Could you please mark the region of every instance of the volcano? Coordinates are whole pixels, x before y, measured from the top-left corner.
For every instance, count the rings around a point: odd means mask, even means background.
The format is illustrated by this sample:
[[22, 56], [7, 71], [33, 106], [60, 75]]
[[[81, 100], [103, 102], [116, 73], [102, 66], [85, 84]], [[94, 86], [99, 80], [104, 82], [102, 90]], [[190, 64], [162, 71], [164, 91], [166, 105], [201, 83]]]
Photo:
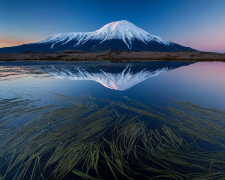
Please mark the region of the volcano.
[[168, 52], [189, 51], [193, 51], [194, 49], [187, 47], [182, 46], [173, 42], [164, 40], [157, 36], [153, 35], [138, 27], [132, 23], [125, 20], [121, 20], [123, 21], [118, 21], [107, 24], [98, 30], [91, 32], [82, 32], [62, 33], [53, 35], [42, 41], [36, 43], [26, 44], [18, 46], [2, 48], [1, 47], [0, 52], [51, 52], [69, 50], [78, 50], [90, 52], [100, 52], [108, 50], [131, 51], [149, 51]]

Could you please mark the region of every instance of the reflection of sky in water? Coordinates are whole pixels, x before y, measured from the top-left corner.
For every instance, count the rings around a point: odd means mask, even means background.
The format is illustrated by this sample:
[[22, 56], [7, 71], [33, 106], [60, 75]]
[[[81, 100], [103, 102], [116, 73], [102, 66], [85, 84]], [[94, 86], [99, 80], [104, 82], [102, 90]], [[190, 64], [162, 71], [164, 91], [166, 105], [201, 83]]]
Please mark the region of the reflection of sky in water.
[[[44, 75], [37, 76], [29, 75], [29, 73], [25, 75], [21, 74], [17, 76], [21, 77], [16, 79], [17, 75], [12, 76], [12, 78], [7, 78], [0, 80], [0, 98], [17, 97], [21, 97], [32, 99], [42, 99], [42, 102], [50, 102], [49, 93], [54, 92], [75, 97], [89, 95], [99, 98], [119, 99], [123, 96], [128, 96], [132, 98], [137, 99], [147, 104], [156, 103], [169, 103], [174, 100], [183, 100], [192, 102], [199, 105], [214, 107], [225, 109], [225, 63], [219, 62], [203, 62], [201, 63], [196, 63], [185, 66], [178, 66], [171, 70], [162, 73], [157, 76], [147, 78], [142, 82], [136, 84], [132, 87], [123, 91], [116, 91], [105, 87], [100, 84], [90, 80], [81, 81], [73, 80], [69, 80], [72, 78], [57, 79], [53, 76], [42, 76]], [[130, 83], [125, 80], [121, 83]], [[2, 66], [0, 72], [3, 71]], [[114, 85], [118, 84], [114, 81]], [[149, 64], [153, 65], [151, 61]]]
[[225, 109], [225, 63], [216, 62], [204, 62], [200, 63], [196, 63], [189, 66], [183, 67], [176, 69], [172, 70], [153, 79], [145, 81], [144, 83], [137, 86], [129, 93], [134, 94], [135, 89], [142, 89], [141, 96], [145, 96], [149, 102], [153, 97], [155, 98], [157, 97], [162, 100], [169, 99], [181, 100], [190, 101], [197, 104], [205, 106], [216, 107], [220, 108]]

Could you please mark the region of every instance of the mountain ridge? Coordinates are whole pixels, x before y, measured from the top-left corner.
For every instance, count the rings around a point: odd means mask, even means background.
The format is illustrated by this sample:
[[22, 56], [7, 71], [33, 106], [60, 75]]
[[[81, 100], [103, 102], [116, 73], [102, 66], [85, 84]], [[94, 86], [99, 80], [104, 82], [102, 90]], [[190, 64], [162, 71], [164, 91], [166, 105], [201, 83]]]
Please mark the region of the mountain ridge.
[[173, 42], [163, 40], [159, 37], [151, 34], [143, 30], [132, 23], [125, 20], [120, 20], [122, 21], [117, 21], [109, 23], [105, 25], [101, 28], [95, 31], [91, 32], [79, 32], [63, 33], [55, 34], [44, 40], [38, 43], [42, 43], [55, 42], [53, 43], [61, 42], [65, 40], [67, 41], [62, 44], [64, 44], [68, 43], [71, 40], [77, 37], [78, 37], [80, 41], [85, 41], [83, 42], [78, 42], [78, 43], [74, 45], [75, 46], [79, 45], [79, 43], [83, 43], [88, 40], [90, 39], [101, 40], [100, 44], [105, 41], [107, 40], [116, 39], [122, 39], [129, 49], [130, 49], [131, 42], [127, 42], [132, 40], [132, 38], [135, 38], [145, 43], [149, 41], [155, 41], [168, 45]]
[[151, 34], [130, 22], [125, 20], [108, 23], [99, 29], [95, 31], [89, 32], [79, 32], [65, 33], [55, 34], [39, 42], [35, 43], [21, 45], [12, 47], [0, 48], [0, 52], [23, 52], [27, 51], [40, 52], [52, 52], [66, 50], [79, 50], [91, 52], [100, 52], [105, 51], [110, 49], [114, 50], [131, 51], [153, 51], [166, 52], [189, 51], [194, 51], [194, 49], [187, 47], [185, 47], [170, 41], [166, 41], [159, 37]]

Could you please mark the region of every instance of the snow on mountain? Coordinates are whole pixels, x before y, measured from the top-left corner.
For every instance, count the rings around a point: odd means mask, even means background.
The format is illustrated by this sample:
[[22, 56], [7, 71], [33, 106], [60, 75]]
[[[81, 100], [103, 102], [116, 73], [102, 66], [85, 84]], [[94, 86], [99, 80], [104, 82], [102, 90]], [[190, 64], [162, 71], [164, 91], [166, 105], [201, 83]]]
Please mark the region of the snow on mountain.
[[167, 45], [171, 42], [167, 41], [162, 40], [160, 37], [159, 37], [152, 35], [149, 33], [138, 27], [132, 23], [125, 20], [121, 20], [123, 21], [118, 21], [107, 24], [98, 30], [93, 32], [92, 34], [92, 38], [103, 40], [99, 43], [101, 43], [107, 40], [116, 39], [122, 39], [130, 50], [131, 46], [132, 46], [132, 40], [135, 39], [139, 40], [146, 44], [148, 42], [152, 41], [156, 41], [163, 44]]
[[185, 47], [175, 43], [161, 39], [161, 38], [151, 34], [138, 27], [132, 23], [125, 20], [120, 21], [112, 22], [95, 31], [91, 32], [80, 32], [62, 33], [51, 36], [44, 40], [37, 43], [26, 44], [12, 47], [0, 48], [0, 52], [50, 52], [70, 50], [79, 50], [89, 52], [101, 52], [109, 50], [128, 51], [143, 51], [166, 52], [193, 51], [193, 48]]
[[153, 41], [166, 45], [168, 45], [172, 42], [162, 40], [161, 38], [150, 34], [132, 23], [125, 20], [121, 20], [123, 21], [110, 22], [112, 23], [107, 24], [98, 30], [91, 32], [82, 32], [64, 33], [56, 34], [40, 42], [39, 43], [39, 44], [44, 43], [52, 43], [51, 48], [53, 48], [56, 43], [63, 43], [60, 45], [64, 45], [68, 43], [73, 40], [75, 40], [74, 48], [75, 47], [83, 44], [89, 40], [100, 40], [100, 44], [107, 40], [117, 39], [121, 40], [127, 45], [128, 49], [131, 49], [132, 45], [132, 41], [135, 39], [140, 41], [146, 44]]
[[[64, 42], [60, 45], [64, 45], [73, 40], [76, 39], [80, 42], [79, 43], [80, 45], [81, 41], [85, 39], [85, 37], [88, 37], [90, 33], [80, 32], [76, 32], [72, 33], [62, 33], [53, 35], [42, 41], [38, 42], [38, 44], [48, 43], [52, 43], [51, 48], [53, 48], [56, 43]], [[75, 46], [79, 44], [74, 44], [74, 46]]]

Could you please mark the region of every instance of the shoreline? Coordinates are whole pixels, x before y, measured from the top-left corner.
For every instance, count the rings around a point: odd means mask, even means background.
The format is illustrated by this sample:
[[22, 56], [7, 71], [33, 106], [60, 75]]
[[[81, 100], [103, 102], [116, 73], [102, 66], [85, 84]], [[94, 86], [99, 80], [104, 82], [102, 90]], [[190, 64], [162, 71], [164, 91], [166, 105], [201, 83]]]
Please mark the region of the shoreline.
[[207, 52], [194, 51], [184, 52], [131, 52], [109, 51], [94, 53], [79, 51], [74, 51], [69, 51], [54, 52], [46, 53], [29, 52], [23, 53], [0, 53], [0, 62], [21, 61], [90, 61], [95, 60], [118, 61], [182, 61], [189, 62], [216, 61], [220, 61], [225, 62], [225, 54]]

